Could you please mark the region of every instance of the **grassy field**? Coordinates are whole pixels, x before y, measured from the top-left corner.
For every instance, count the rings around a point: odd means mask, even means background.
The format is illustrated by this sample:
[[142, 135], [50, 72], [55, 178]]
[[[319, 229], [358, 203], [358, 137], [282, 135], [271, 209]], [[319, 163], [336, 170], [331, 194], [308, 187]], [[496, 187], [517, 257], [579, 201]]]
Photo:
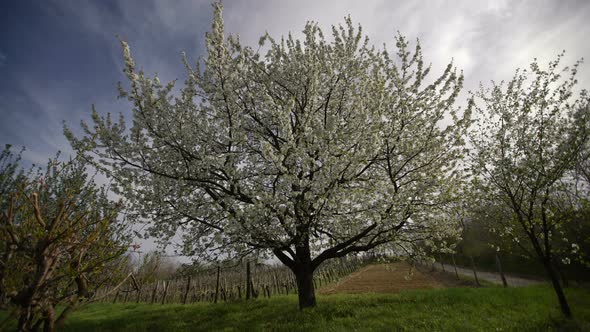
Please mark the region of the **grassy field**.
[[566, 322], [561, 317], [553, 291], [549, 287], [536, 286], [523, 288], [453, 288], [429, 290], [408, 291], [397, 294], [361, 294], [355, 295], [343, 294], [318, 296], [318, 308], [301, 311], [297, 310], [297, 300], [295, 296], [284, 296], [239, 303], [179, 305], [114, 304], [94, 304], [72, 315], [66, 324], [65, 331], [262, 331], [388, 331], [397, 330], [420, 331], [503, 331], [590, 330], [590, 289], [580, 288], [566, 289], [576, 319]]

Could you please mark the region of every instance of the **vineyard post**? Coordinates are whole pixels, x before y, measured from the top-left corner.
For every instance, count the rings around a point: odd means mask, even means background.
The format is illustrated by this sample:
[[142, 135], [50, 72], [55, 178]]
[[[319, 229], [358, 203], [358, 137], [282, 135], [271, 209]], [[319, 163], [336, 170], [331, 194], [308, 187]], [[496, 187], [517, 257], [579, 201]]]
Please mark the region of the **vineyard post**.
[[164, 292], [162, 297], [161, 304], [164, 304], [165, 302], [165, 301], [167, 294], [168, 289], [170, 282], [168, 281], [163, 281], [164, 285]]
[[106, 295], [103, 294], [109, 294], [109, 291], [110, 287], [106, 286], [108, 287], [100, 288], [97, 291], [97, 297], [101, 299], [100, 302], [106, 302]]
[[151, 303], [152, 305], [155, 301], [156, 297], [159, 284], [159, 280], [157, 280], [155, 286], [153, 292], [152, 291]]
[[455, 272], [457, 279], [460, 279], [459, 276], [457, 268], [454, 257], [454, 254], [451, 255], [451, 256]]
[[113, 300], [113, 304], [116, 303], [117, 299], [119, 295], [120, 290], [117, 290], [117, 291]]
[[131, 274], [131, 279], [132, 277], [133, 284], [137, 292], [136, 304], [137, 303], [141, 302], [140, 301], [142, 289], [143, 288], [143, 284], [140, 285], [133, 274]]
[[501, 263], [499, 255], [496, 253], [495, 257], [497, 266], [500, 273], [501, 279], [502, 279], [503, 287], [507, 287], [507, 281], [504, 274]]
[[197, 294], [197, 301], [200, 302], [202, 301], [202, 296], [203, 292], [202, 285], [202, 276], [203, 278], [202, 274], [198, 279], [197, 277], [197, 288], [196, 286]]
[[247, 261], [246, 266], [246, 300], [249, 300], [251, 296], [251, 287], [250, 289], [251, 282], [251, 278], [250, 263], [251, 262]]
[[187, 302], [188, 294], [190, 289], [191, 277], [189, 274], [187, 281], [187, 282], [183, 299], [183, 304], [186, 304]]
[[477, 286], [481, 286], [478, 279], [475, 265], [474, 261], [473, 256], [469, 256], [470, 258], [471, 263], [473, 272], [475, 278], [476, 284]]
[[124, 293], [123, 303], [126, 303], [127, 301], [128, 296], [129, 294], [129, 290], [124, 291], [125, 295]]
[[217, 271], [216, 284], [214, 300], [214, 303], [217, 303], [218, 299], [219, 291], [220, 271], [220, 266], [217, 266]]
[[256, 299], [257, 297], [258, 299], [258, 292], [255, 290], [252, 278], [250, 281], [250, 285], [252, 298]]

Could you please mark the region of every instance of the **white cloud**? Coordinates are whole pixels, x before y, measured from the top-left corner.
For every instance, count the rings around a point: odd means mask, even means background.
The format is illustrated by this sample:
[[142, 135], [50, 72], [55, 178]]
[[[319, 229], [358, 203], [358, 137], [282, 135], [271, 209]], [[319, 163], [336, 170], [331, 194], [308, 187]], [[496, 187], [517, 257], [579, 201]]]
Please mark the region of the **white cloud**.
[[[590, 43], [586, 43], [586, 36], [590, 34], [590, 26], [586, 19], [590, 13], [590, 2], [523, 1], [519, 2], [503, 1], [435, 1], [423, 2], [391, 1], [302, 1], [270, 1], [224, 2], [224, 17], [227, 32], [240, 34], [243, 41], [250, 45], [256, 45], [260, 35], [267, 31], [276, 38], [289, 32], [300, 32], [307, 20], [316, 20], [325, 31], [332, 25], [343, 22], [343, 17], [350, 14], [354, 22], [361, 23], [364, 31], [377, 46], [385, 42], [392, 48], [394, 32], [398, 30], [410, 39], [420, 38], [426, 60], [433, 63], [434, 74], [439, 72], [453, 57], [456, 65], [466, 73], [466, 89], [475, 88], [480, 81], [508, 79], [517, 67], [527, 66], [534, 57], [546, 62], [564, 49], [573, 56], [563, 61], [570, 63], [581, 57], [590, 58]], [[581, 85], [589, 85], [590, 81], [580, 74]]]

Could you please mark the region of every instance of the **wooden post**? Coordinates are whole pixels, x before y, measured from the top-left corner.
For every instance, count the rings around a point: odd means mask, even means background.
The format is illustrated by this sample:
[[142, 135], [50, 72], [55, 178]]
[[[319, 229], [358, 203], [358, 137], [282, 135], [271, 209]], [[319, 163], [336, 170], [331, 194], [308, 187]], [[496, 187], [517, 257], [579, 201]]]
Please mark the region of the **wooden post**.
[[164, 304], [165, 302], [166, 297], [170, 282], [168, 281], [164, 281], [164, 292], [162, 297], [161, 304]]
[[251, 275], [250, 264], [249, 260], [246, 264], [246, 300], [249, 300], [251, 297], [251, 287], [250, 289], [251, 281]]
[[139, 303], [141, 298], [141, 294], [142, 288], [138, 288], [137, 290], [137, 294], [136, 303]]
[[258, 298], [259, 293], [255, 290], [254, 285], [252, 280], [250, 280], [250, 285], [252, 298], [256, 299], [257, 298]]
[[454, 257], [454, 254], [451, 255], [453, 264], [457, 279], [460, 279], [457, 268]]
[[130, 292], [130, 290], [129, 290], [125, 291], [125, 293], [123, 303], [126, 303]]
[[[99, 298], [100, 297], [104, 296], [104, 294], [109, 294], [109, 293], [111, 289], [110, 287], [105, 287], [104, 289], [100, 288], [99, 289], [100, 294]], [[106, 296], [102, 298], [101, 302], [105, 302], [105, 304], [108, 300], [108, 296]]]
[[183, 302], [181, 303], [185, 304], [187, 303], [188, 293], [189, 293], [191, 280], [191, 276], [188, 276], [187, 282], [183, 299]]
[[274, 284], [274, 292], [277, 294], [281, 293], [280, 292], [280, 285], [278, 281], [276, 269], [274, 273], [273, 272]]
[[116, 294], [113, 300], [113, 304], [116, 303], [118, 297], [120, 292], [120, 290], [117, 290]]
[[471, 263], [473, 272], [475, 278], [476, 284], [477, 286], [481, 286], [478, 279], [475, 264], [473, 258], [473, 256], [469, 256], [470, 258]]
[[155, 301], [156, 297], [159, 284], [159, 281], [157, 281], [155, 285], [154, 290], [153, 290], [150, 304], [153, 304]]
[[217, 269], [216, 286], [214, 298], [214, 303], [217, 303], [219, 294], [219, 290], [220, 274], [220, 266], [218, 266]]
[[507, 287], [508, 286], [507, 283], [502, 267], [500, 259], [498, 254], [496, 253], [495, 257], [497, 266], [500, 273], [503, 285], [503, 287]]

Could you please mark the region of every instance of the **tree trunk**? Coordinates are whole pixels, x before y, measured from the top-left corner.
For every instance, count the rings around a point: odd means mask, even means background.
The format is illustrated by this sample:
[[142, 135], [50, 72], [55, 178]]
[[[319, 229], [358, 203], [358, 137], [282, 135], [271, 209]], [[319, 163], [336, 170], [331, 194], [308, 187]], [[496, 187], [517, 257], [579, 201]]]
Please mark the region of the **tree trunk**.
[[315, 290], [313, 282], [313, 271], [310, 267], [304, 266], [300, 266], [295, 275], [297, 283], [299, 303], [299, 308], [302, 309], [316, 306]]
[[35, 317], [33, 310], [33, 297], [30, 289], [25, 289], [27, 290], [20, 291], [18, 295], [12, 298], [12, 303], [18, 305], [19, 309], [18, 331], [30, 331], [33, 327]]
[[44, 319], [43, 330], [45, 332], [54, 332], [55, 330], [55, 312], [54, 308], [51, 306], [44, 312], [44, 316], [43, 321]]
[[60, 331], [62, 327], [63, 328], [66, 319], [72, 311], [73, 312], [76, 308], [76, 303], [70, 303], [61, 313], [59, 317], [57, 319], [55, 323], [55, 328]]
[[555, 292], [558, 298], [561, 310], [565, 317], [569, 319], [572, 318], [572, 314], [569, 305], [567, 301], [558, 277], [556, 272], [551, 262], [547, 260], [543, 260], [543, 264], [549, 277], [550, 278]]

